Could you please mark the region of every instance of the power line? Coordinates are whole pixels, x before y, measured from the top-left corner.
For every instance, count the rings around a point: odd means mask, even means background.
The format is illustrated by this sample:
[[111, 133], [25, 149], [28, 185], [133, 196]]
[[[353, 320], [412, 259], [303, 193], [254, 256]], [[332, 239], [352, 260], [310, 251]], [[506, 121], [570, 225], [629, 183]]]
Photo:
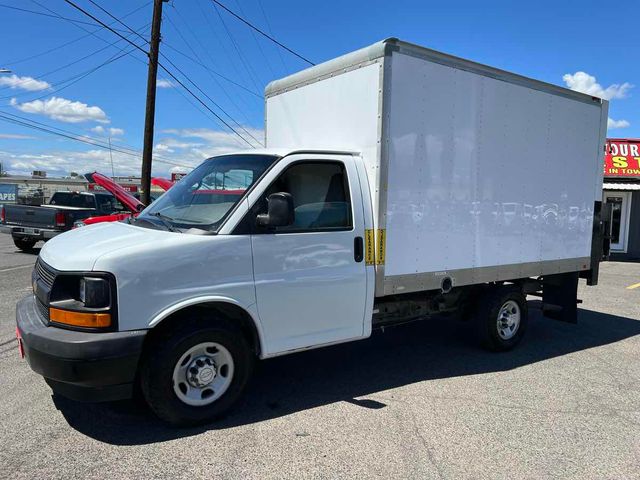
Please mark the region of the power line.
[[62, 19], [73, 23], [93, 26], [97, 26], [94, 23], [63, 17], [53, 15], [42, 12], [40, 12], [33, 10], [26, 9], [4, 4], [0, 4], [0, 7], [15, 10], [38, 15], [54, 18]]
[[[133, 48], [127, 51], [123, 51], [119, 56], [117, 53], [113, 55], [108, 59], [102, 63], [90, 69], [75, 75], [55, 84], [50, 85], [53, 87], [57, 87], [66, 83], [67, 84], [52, 91], [47, 91], [47, 93], [38, 97], [33, 98], [28, 101], [32, 102], [59, 92], [69, 87], [85, 78], [101, 68], [128, 55], [129, 55], [135, 51]], [[16, 94], [0, 97], [0, 99], [13, 98], [24, 95], [34, 93], [32, 92], [24, 92]]]
[[[196, 84], [178, 67], [168, 58], [163, 54], [161, 54], [163, 58], [191, 83], [194, 87], [212, 103], [221, 111], [233, 122], [249, 136], [260, 145], [263, 144], [257, 139], [233, 118], [217, 103]], [[213, 114], [229, 128], [237, 134], [240, 135], [231, 126], [220, 117], [212, 111]], [[160, 63], [161, 68], [175, 79], [175, 77]], [[249, 142], [243, 138], [250, 146], [255, 147]], [[180, 81], [179, 83], [186, 89], [186, 87]]]
[[[86, 134], [83, 134], [65, 129], [25, 117], [2, 110], [0, 111], [3, 115], [12, 117], [17, 120], [34, 124], [50, 129], [54, 130], [78, 137], [87, 138], [91, 140], [99, 142], [99, 139]], [[139, 150], [125, 143], [121, 143], [121, 148], [129, 151], [135, 153], [139, 153]]]
[[[257, 2], [259, 6], [263, 16], [269, 32], [273, 37], [273, 31], [267, 15], [261, 0], [257, 0]], [[283, 57], [280, 49], [276, 48], [277, 53], [280, 59], [281, 63], [283, 67], [283, 72], [287, 73], [287, 68], [284, 61], [284, 57]]]
[[[177, 82], [191, 95], [209, 111], [221, 122], [235, 134], [251, 147], [254, 148], [256, 147], [247, 140], [221, 117], [208, 106], [168, 69], [158, 61], [158, 66], [162, 69]], [[85, 10], [80, 7], [70, 0], [63, 0], [68, 4], [77, 9], [97, 22], [109, 31], [111, 31], [123, 39], [130, 44], [143, 52], [147, 55], [147, 52], [138, 45], [114, 30], [109, 26], [95, 17]], [[184, 77], [188, 79], [190, 78], [178, 69]], [[177, 69], [177, 68], [169, 59], [168, 61]], [[130, 30], [133, 30], [129, 27], [126, 27]]]
[[[102, 26], [94, 31], [86, 34], [52, 48], [46, 50], [37, 54], [35, 54], [19, 60], [13, 60], [9, 62], [2, 63], [6, 66], [11, 66], [15, 65], [37, 58], [78, 42], [79, 41], [93, 35], [97, 31], [101, 30]], [[129, 12], [121, 18], [126, 18], [130, 16], [149, 5], [152, 1], [149, 1], [144, 4]], [[113, 25], [114, 21], [109, 25]], [[58, 16], [58, 18], [64, 18], [59, 16]]]
[[[84, 134], [79, 134], [38, 122], [3, 111], [0, 111], [0, 120], [47, 133], [104, 149], [109, 151], [109, 144]], [[123, 147], [112, 147], [112, 150], [130, 156], [141, 158], [140, 152], [135, 150]], [[154, 155], [154, 161], [184, 168], [191, 168], [193, 167], [171, 161], [165, 160]]]
[[[44, 123], [18, 115], [11, 113], [6, 111], [0, 110], [0, 113], [6, 116], [12, 117], [12, 119], [16, 121], [20, 121], [45, 128], [51, 130], [64, 133], [73, 136], [88, 139], [97, 142], [102, 141], [90, 136], [91, 135], [82, 134]], [[134, 148], [127, 148], [130, 147], [126, 144], [122, 144], [122, 149], [127, 150], [135, 154], [139, 154], [138, 150]]]
[[[104, 43], [109, 43], [108, 40], [103, 39], [102, 37], [91, 31], [79, 25], [73, 25], [88, 33]], [[62, 18], [58, 13], [41, 4], [36, 0], [30, 0], [34, 3], [40, 6], [55, 15]], [[136, 60], [146, 65], [144, 61], [136, 57], [132, 57]], [[117, 32], [113, 31], [108, 25], [106, 28], [112, 31], [116, 34], [120, 36]], [[117, 47], [120, 52], [124, 52], [124, 49], [119, 47]], [[138, 49], [141, 47], [134, 45]]]
[[[254, 41], [259, 50], [261, 55], [264, 59], [272, 75], [272, 77], [276, 77], [275, 72], [268, 57], [265, 53], [260, 42], [258, 40], [254, 31], [250, 30], [251, 34]], [[240, 11], [241, 15], [245, 16], [245, 14], [241, 4], [238, 0], [235, 0], [235, 2]]]
[[252, 144], [246, 139], [230, 125], [207, 105], [196, 95], [181, 81], [170, 71], [159, 62], [158, 61], [159, 66], [170, 76], [179, 84], [192, 96], [200, 103], [230, 130], [240, 138], [251, 147], [254, 148], [256, 147]]
[[101, 25], [105, 28], [118, 36], [142, 52], [148, 57], [148, 52], [138, 45], [122, 35], [117, 31], [94, 16], [70, 0], [63, 0], [68, 4], [75, 8]]
[[260, 99], [264, 97], [259, 94], [239, 83], [229, 78], [210, 68], [206, 65], [200, 61], [179, 50], [164, 41], [164, 46], [195, 63], [211, 73], [240, 88]]
[[89, 0], [89, 2], [98, 8], [103, 12], [105, 13], [116, 22], [122, 25], [126, 28], [132, 33], [136, 35], [148, 44], [149, 42], [146, 38], [142, 37], [138, 32], [134, 30], [126, 24], [120, 19], [116, 17], [109, 12], [93, 0]]
[[[237, 56], [231, 54], [228, 48], [225, 48], [223, 39], [222, 38], [218, 31], [218, 29], [213, 26], [214, 18], [218, 13], [207, 4], [204, 9], [200, 0], [197, 0], [193, 2], [197, 7], [201, 15], [208, 27], [212, 35], [215, 39], [215, 44], [220, 46], [222, 52], [226, 57], [236, 73], [238, 78], [245, 78], [246, 72], [240, 69], [237, 64], [239, 61]], [[260, 92], [261, 88], [256, 88], [256, 91]], [[209, 47], [207, 51], [212, 50]], [[249, 82], [251, 83], [251, 78], [249, 78]], [[202, 0], [206, 2], [208, 0]]]
[[[225, 88], [220, 82], [210, 71], [206, 70], [209, 75], [214, 82], [218, 85], [225, 95], [229, 101], [235, 108], [239, 112], [245, 117], [245, 121], [249, 123], [247, 116], [241, 110], [238, 105], [229, 94]], [[179, 35], [183, 41], [200, 62], [203, 62], [195, 50], [183, 35], [167, 14], [166, 18], [170, 24], [176, 31]], [[175, 7], [174, 10], [178, 15], [181, 20], [186, 24], [186, 23]], [[200, 45], [207, 54], [208, 52], [201, 43]], [[197, 36], [193, 35], [192, 36], [197, 40]]]
[[259, 88], [256, 81], [255, 76], [250, 69], [249, 64], [244, 57], [237, 44], [227, 25], [214, 3], [215, 11], [229, 39], [237, 54], [237, 55], [248, 74], [250, 79], [254, 85], [257, 91]]
[[[122, 40], [118, 39], [116, 41], [109, 43], [105, 46], [99, 49], [81, 57], [73, 61], [59, 67], [55, 69], [39, 75], [33, 78], [36, 80], [39, 80], [47, 76], [57, 72], [75, 64], [87, 58], [92, 57], [101, 52], [109, 48], [114, 46]], [[33, 79], [29, 78], [29, 79], [19, 82], [11, 86], [7, 86], [0, 88], [0, 90], [4, 90], [13, 86], [31, 82]], [[17, 96], [26, 95], [34, 92], [24, 92], [9, 96]], [[149, 24], [141, 27], [137, 30], [142, 30], [147, 28]], [[122, 49], [118, 49], [122, 52], [125, 51]], [[63, 83], [67, 80], [58, 83]], [[1, 98], [9, 98], [7, 97], [0, 97]], [[130, 50], [127, 54], [132, 52]]]
[[[256, 142], [261, 143], [255, 137], [236, 121], [218, 104], [210, 97], [181, 70], [165, 55], [161, 53], [162, 57], [167, 61], [180, 73], [201, 93], [228, 117], [232, 121]], [[148, 43], [146, 39], [122, 21], [113, 15], [93, 0], [89, 0], [89, 2], [133, 33]], [[176, 30], [185, 43], [197, 57], [197, 55], [193, 49], [183, 36], [181, 32], [175, 26], [167, 16], [169, 21]]]
[[215, 4], [219, 6], [236, 18], [254, 30], [289, 52], [304, 61], [313, 66], [316, 64], [312, 62], [280, 42], [270, 35], [260, 29], [242, 17], [231, 10], [223, 4], [217, 0], [210, 0]]

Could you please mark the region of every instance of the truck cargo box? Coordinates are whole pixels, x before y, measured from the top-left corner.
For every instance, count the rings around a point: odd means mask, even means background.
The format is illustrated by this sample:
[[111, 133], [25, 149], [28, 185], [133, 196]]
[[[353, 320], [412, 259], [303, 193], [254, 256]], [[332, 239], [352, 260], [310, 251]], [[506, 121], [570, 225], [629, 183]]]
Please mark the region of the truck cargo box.
[[443, 282], [458, 286], [591, 269], [593, 213], [601, 196], [608, 101], [396, 40], [389, 39], [269, 84], [266, 91], [266, 138], [268, 147], [350, 150], [359, 152], [366, 165], [375, 222], [375, 255], [377, 296], [442, 288]]

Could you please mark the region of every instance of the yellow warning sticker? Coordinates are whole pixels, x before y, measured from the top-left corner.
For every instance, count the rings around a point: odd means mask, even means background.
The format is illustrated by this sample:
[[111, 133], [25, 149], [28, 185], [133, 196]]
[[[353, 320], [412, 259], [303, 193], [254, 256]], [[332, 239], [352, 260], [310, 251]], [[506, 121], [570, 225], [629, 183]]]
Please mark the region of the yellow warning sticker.
[[365, 261], [367, 265], [373, 265], [375, 261], [375, 242], [374, 231], [371, 229], [365, 229]]
[[377, 244], [375, 264], [379, 265], [384, 265], [385, 261], [386, 236], [386, 229], [378, 229], [376, 233], [377, 233], [376, 244]]

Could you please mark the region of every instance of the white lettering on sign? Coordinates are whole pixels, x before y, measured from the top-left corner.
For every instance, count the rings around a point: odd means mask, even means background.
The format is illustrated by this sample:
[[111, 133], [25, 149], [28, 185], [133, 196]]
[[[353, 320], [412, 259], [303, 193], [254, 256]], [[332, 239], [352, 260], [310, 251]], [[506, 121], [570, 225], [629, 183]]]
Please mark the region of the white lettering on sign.
[[14, 202], [16, 201], [16, 197], [15, 193], [0, 193], [0, 202], [3, 201]]

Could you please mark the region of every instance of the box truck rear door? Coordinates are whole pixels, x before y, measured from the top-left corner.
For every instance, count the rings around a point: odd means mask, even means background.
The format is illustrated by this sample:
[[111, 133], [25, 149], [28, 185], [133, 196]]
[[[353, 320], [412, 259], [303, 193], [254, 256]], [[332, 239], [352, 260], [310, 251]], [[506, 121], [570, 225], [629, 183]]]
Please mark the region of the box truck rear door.
[[361, 249], [364, 226], [362, 195], [354, 160], [351, 156], [323, 155], [295, 155], [282, 159], [263, 181], [265, 187], [253, 193], [252, 212], [257, 214], [266, 212], [266, 196], [282, 191], [291, 194], [295, 213], [293, 224], [283, 227], [259, 229], [252, 234], [252, 240], [257, 306], [265, 337], [266, 355], [302, 348], [362, 337], [367, 288], [366, 269]]

